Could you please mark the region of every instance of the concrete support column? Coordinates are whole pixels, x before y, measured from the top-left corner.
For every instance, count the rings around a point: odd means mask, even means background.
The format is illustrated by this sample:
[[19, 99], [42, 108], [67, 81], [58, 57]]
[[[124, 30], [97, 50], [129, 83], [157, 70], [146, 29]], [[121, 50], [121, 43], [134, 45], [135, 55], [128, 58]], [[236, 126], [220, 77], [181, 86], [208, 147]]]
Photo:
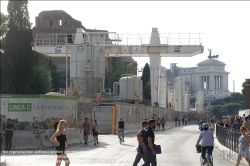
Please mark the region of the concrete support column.
[[223, 89], [223, 76], [219, 76], [221, 77], [221, 89]]
[[[149, 52], [150, 64], [150, 72], [151, 90], [151, 105], [153, 106], [155, 102], [158, 102], [159, 104], [159, 76], [161, 68], [161, 60], [160, 53], [155, 54], [157, 53], [151, 54]], [[158, 28], [152, 28], [152, 31], [150, 40], [150, 44], [160, 44], [160, 39], [158, 31]]]

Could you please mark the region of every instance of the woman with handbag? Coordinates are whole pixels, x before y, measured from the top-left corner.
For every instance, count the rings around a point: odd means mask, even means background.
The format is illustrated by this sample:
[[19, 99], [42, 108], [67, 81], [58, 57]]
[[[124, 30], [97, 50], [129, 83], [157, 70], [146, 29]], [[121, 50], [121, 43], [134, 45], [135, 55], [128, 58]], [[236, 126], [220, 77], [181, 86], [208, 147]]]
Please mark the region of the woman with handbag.
[[69, 159], [65, 153], [64, 153], [67, 148], [67, 144], [68, 144], [66, 135], [65, 130], [67, 125], [66, 124], [66, 120], [60, 120], [58, 126], [57, 130], [54, 134], [50, 139], [52, 142], [56, 143], [57, 157], [56, 166], [60, 166], [62, 160], [64, 160], [65, 164], [65, 166], [69, 166], [70, 163]]

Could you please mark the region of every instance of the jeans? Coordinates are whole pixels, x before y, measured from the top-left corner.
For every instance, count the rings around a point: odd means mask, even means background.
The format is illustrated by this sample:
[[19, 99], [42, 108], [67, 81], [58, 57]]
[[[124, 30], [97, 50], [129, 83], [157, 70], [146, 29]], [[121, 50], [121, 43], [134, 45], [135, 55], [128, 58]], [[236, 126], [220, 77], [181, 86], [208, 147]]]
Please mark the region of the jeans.
[[141, 145], [138, 145], [136, 158], [135, 159], [133, 165], [133, 166], [137, 166], [137, 165], [140, 161], [142, 158], [145, 163], [145, 156], [143, 150], [140, 146]]
[[156, 157], [157, 156], [152, 154], [152, 149], [151, 151], [150, 147], [145, 145], [144, 147], [145, 157], [145, 163], [141, 166], [150, 166], [150, 162], [151, 164], [151, 166], [156, 166], [157, 164]]
[[120, 137], [121, 135], [124, 141], [124, 130], [123, 128], [120, 132]]
[[206, 147], [202, 147], [201, 151], [202, 149], [201, 154], [203, 159], [205, 159], [205, 153], [207, 148], [208, 150], [208, 155], [209, 153], [212, 157], [213, 146], [204, 146]]
[[5, 149], [7, 150], [11, 150], [12, 142], [11, 143], [12, 137], [14, 135], [10, 134], [7, 134], [5, 137]]

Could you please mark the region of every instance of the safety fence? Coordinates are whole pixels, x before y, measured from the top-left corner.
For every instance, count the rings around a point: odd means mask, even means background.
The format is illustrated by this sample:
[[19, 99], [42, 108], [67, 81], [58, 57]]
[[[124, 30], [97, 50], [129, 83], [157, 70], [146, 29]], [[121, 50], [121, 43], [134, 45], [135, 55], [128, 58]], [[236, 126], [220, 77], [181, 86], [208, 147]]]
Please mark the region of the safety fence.
[[239, 131], [224, 127], [220, 126], [217, 123], [216, 126], [216, 136], [219, 142], [219, 143], [233, 151], [237, 153], [238, 151], [238, 140], [241, 135]]

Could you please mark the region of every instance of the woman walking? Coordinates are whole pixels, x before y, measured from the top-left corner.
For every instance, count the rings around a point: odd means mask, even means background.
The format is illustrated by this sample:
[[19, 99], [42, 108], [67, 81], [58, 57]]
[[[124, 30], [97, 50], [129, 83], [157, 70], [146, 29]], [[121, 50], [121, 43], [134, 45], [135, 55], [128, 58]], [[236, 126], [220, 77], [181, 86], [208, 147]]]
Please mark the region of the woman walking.
[[250, 166], [250, 161], [249, 157], [250, 158], [249, 150], [248, 146], [249, 148], [249, 143], [247, 134], [249, 133], [248, 129], [246, 127], [242, 126], [240, 129], [241, 134], [242, 134], [239, 139], [239, 149], [237, 162], [236, 166], [239, 166], [241, 158], [242, 157], [244, 157], [248, 163], [249, 166]]
[[215, 126], [214, 125], [214, 121], [211, 117], [209, 124], [209, 129], [213, 134], [214, 132]]
[[66, 135], [65, 131], [66, 127], [66, 120], [60, 120], [58, 126], [57, 130], [51, 138], [50, 137], [51, 142], [57, 143], [56, 144], [57, 156], [56, 166], [60, 166], [62, 160], [64, 160], [65, 164], [65, 166], [69, 166], [70, 163], [69, 159], [65, 153], [64, 153], [67, 148], [67, 144], [68, 144]]

